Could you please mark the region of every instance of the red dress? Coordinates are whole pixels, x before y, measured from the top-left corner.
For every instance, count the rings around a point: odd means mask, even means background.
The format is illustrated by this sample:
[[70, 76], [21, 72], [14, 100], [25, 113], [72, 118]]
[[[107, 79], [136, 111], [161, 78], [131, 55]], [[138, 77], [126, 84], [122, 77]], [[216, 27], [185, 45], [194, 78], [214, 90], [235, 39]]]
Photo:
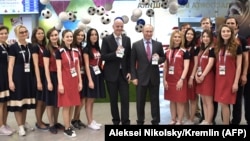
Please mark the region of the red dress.
[[[78, 71], [78, 66], [77, 66], [79, 59], [79, 54], [77, 49], [75, 48], [70, 49], [70, 50], [66, 48], [61, 48], [56, 57], [57, 59], [61, 59], [62, 66], [61, 64], [62, 70], [62, 81], [64, 88], [64, 94], [62, 94], [58, 92], [58, 106], [60, 107], [71, 106], [80, 105], [80, 95], [78, 90], [79, 80], [78, 74], [77, 69]], [[77, 76], [72, 77], [72, 75], [70, 69], [72, 68], [74, 67], [77, 73], [77, 75]], [[58, 56], [59, 55], [61, 56]]]
[[[180, 80], [184, 67], [184, 59], [189, 59], [189, 54], [186, 50], [176, 48], [178, 49], [170, 49], [166, 51], [166, 60], [168, 65], [166, 69], [167, 73], [166, 71], [165, 81], [166, 80], [168, 84], [168, 89], [166, 90], [164, 90], [164, 99], [176, 102], [187, 102], [187, 79], [184, 79], [183, 82], [183, 86], [181, 90], [179, 91], [176, 90], [176, 86], [178, 81]], [[174, 74], [169, 74], [169, 66], [174, 66]]]
[[[201, 95], [208, 96], [214, 96], [214, 91], [215, 75], [212, 67], [211, 69], [204, 78], [203, 82], [201, 83], [197, 83], [196, 89], [196, 93]], [[199, 66], [203, 69], [201, 70], [204, 71], [206, 67], [207, 66], [209, 61], [209, 57], [215, 57], [214, 53], [214, 49], [212, 48], [208, 48], [210, 49], [206, 49], [203, 53], [203, 51], [200, 52], [198, 56], [198, 68]]]
[[[215, 95], [214, 99], [217, 103], [218, 102], [226, 104], [235, 104], [236, 100], [236, 93], [232, 93], [232, 87], [235, 79], [236, 67], [236, 57], [231, 55], [227, 50], [225, 53], [221, 53], [223, 52], [222, 49], [221, 49], [218, 56], [219, 56], [216, 60], [216, 64], [215, 83]], [[220, 75], [219, 72], [219, 65], [221, 64], [225, 64], [226, 68], [225, 75]], [[241, 48], [239, 47], [238, 46], [237, 54], [241, 54], [242, 52]], [[223, 54], [225, 54], [225, 60]], [[220, 57], [221, 59], [219, 59]], [[220, 60], [220, 62], [218, 61]]]
[[[197, 47], [191, 47], [187, 50], [190, 52], [190, 58], [189, 69], [186, 77], [187, 79], [187, 84], [189, 80], [189, 79], [192, 74], [192, 73], [194, 66], [194, 57], [197, 56], [198, 53], [196, 52], [198, 51]], [[191, 87], [187, 87], [187, 96], [188, 100], [195, 100], [197, 95], [196, 94], [196, 82], [194, 78], [193, 80], [193, 87], [189, 88]]]

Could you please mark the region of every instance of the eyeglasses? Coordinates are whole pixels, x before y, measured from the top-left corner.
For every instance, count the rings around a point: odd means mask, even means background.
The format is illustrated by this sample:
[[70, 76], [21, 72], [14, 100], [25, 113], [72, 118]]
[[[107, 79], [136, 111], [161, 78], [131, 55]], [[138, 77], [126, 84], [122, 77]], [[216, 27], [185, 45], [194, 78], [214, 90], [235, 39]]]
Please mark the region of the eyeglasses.
[[27, 29], [26, 31], [20, 31], [19, 34], [23, 34], [28, 33]]

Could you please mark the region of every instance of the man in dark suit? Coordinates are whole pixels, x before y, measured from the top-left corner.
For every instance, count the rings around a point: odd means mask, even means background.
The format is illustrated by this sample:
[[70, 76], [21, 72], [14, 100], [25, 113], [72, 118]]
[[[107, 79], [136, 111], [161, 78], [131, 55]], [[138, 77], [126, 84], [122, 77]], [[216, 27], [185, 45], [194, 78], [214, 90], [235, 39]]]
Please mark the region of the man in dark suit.
[[145, 116], [145, 108], [146, 96], [148, 89], [149, 91], [151, 107], [151, 111], [152, 119], [151, 123], [154, 125], [158, 125], [160, 121], [160, 114], [159, 95], [160, 75], [159, 66], [157, 66], [165, 61], [165, 55], [163, 49], [162, 43], [156, 41], [152, 39], [154, 29], [152, 25], [146, 25], [144, 26], [142, 31], [143, 35], [143, 39], [140, 40], [134, 43], [133, 42], [131, 53], [131, 79], [134, 85], [136, 85], [136, 97], [137, 119], [137, 123], [138, 125], [142, 125], [144, 124]]
[[[114, 125], [119, 125], [121, 121], [122, 126], [123, 125], [128, 125], [130, 124], [129, 115], [129, 83], [131, 78], [130, 71], [130, 60], [131, 46], [131, 42], [130, 38], [125, 35], [122, 35], [123, 30], [123, 26], [124, 24], [122, 18], [119, 17], [114, 20], [113, 26], [114, 32], [110, 35], [104, 38], [103, 37], [101, 48], [101, 57], [104, 62], [104, 78], [106, 82], [107, 90], [109, 94], [110, 99], [111, 113], [113, 119], [112, 120]], [[119, 114], [118, 101], [118, 96], [120, 93], [121, 111], [121, 115]]]

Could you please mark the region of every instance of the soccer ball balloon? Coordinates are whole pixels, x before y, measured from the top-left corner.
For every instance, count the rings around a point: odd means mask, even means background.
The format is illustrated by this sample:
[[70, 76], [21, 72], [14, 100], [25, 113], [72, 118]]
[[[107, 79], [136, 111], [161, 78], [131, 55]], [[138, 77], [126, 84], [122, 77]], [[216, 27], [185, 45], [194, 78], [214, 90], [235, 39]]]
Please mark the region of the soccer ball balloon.
[[41, 16], [45, 18], [45, 19], [49, 19], [52, 15], [52, 13], [49, 9], [45, 9], [41, 11]]
[[142, 32], [142, 30], [144, 26], [145, 25], [139, 24], [138, 23], [135, 27], [135, 29], [138, 33]]
[[90, 15], [94, 15], [96, 12], [96, 8], [94, 7], [89, 7], [88, 10], [88, 14]]
[[149, 0], [140, 0], [140, 4], [145, 5], [149, 4]]
[[101, 22], [104, 24], [109, 24], [111, 21], [110, 17], [106, 14], [101, 17]]
[[146, 15], [149, 17], [153, 17], [154, 15], [154, 10], [153, 9], [149, 9], [146, 11]]
[[101, 39], [109, 35], [109, 32], [107, 30], [103, 30], [105, 31], [101, 32], [100, 37]]
[[68, 20], [72, 21], [73, 23], [75, 21], [77, 17], [76, 16], [74, 12], [69, 12], [67, 13], [68, 15]]
[[98, 6], [96, 9], [96, 11], [97, 15], [102, 16], [105, 12], [105, 10], [103, 6]]

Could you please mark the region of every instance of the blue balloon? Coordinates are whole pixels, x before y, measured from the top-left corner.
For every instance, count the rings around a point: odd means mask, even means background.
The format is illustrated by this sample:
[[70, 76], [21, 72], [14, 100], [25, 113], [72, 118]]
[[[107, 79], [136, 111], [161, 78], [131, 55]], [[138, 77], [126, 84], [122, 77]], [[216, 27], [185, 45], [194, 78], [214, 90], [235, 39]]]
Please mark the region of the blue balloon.
[[186, 5], [188, 2], [188, 0], [178, 0], [178, 4], [181, 5]]
[[80, 21], [81, 20], [76, 20], [75, 22], [69, 21], [71, 20], [67, 20], [62, 22], [65, 29], [68, 29], [73, 31], [73, 30], [77, 29], [77, 26]]
[[145, 20], [143, 19], [138, 19], [137, 21], [137, 25], [142, 24], [140, 25], [145, 25]]

